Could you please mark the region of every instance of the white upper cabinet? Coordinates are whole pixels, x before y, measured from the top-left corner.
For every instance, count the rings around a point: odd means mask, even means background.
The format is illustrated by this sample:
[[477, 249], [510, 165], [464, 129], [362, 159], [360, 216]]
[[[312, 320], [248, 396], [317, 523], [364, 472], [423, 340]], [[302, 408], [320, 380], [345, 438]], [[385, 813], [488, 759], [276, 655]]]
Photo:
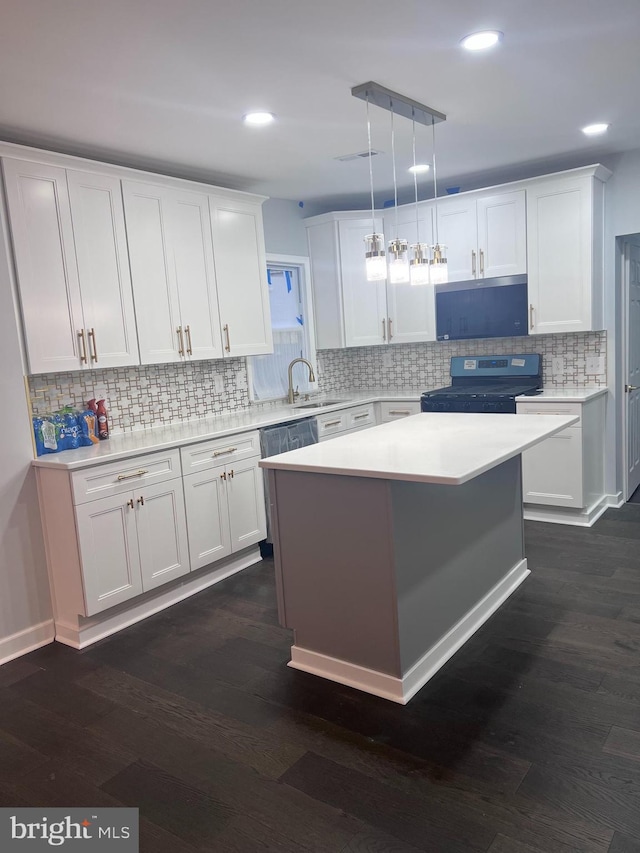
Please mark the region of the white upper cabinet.
[[599, 165], [534, 182], [527, 189], [529, 322], [529, 334], [535, 334], [599, 330], [603, 328], [603, 249], [604, 183], [610, 173]]
[[163, 363], [176, 361], [221, 358], [222, 351], [207, 196], [168, 187], [144, 183], [124, 181], [123, 188], [131, 268], [142, 363]]
[[262, 217], [261, 203], [244, 201], [211, 195], [209, 200], [221, 327], [223, 339], [224, 354], [231, 357], [271, 353], [273, 349]]
[[139, 364], [139, 357], [120, 181], [112, 176], [69, 170], [67, 174], [84, 320], [90, 364], [101, 368]]
[[438, 200], [438, 240], [446, 247], [449, 281], [462, 281], [502, 276], [523, 274], [527, 272], [525, 196], [524, 189], [509, 192], [446, 197]]
[[[313, 286], [316, 336], [318, 349], [435, 340], [435, 317], [433, 289], [429, 286], [393, 285], [386, 280], [374, 282], [367, 281], [365, 263], [365, 238], [375, 228], [378, 233], [384, 232], [381, 219], [372, 220], [361, 212], [357, 216], [352, 213], [325, 214], [306, 221]], [[398, 211], [398, 236], [416, 243], [417, 226], [414, 207], [410, 214], [406, 208]], [[432, 243], [431, 207], [420, 205], [420, 242]], [[385, 245], [395, 236], [395, 215], [389, 212], [384, 219]]]
[[[394, 284], [387, 282], [387, 310], [388, 314], [387, 335], [389, 343], [406, 343], [430, 341], [436, 341], [434, 287], [429, 285]], [[433, 237], [432, 204], [419, 203], [417, 220], [415, 206], [408, 205], [398, 209], [398, 236], [408, 241], [411, 256], [411, 245], [420, 242], [431, 246], [434, 242]], [[396, 228], [394, 211], [385, 214], [385, 237], [387, 241], [394, 238]]]
[[6, 158], [3, 165], [30, 373], [38, 373], [140, 364], [139, 358], [119, 179], [110, 176], [64, 169], [57, 166]]
[[[344, 319], [345, 346], [370, 346], [384, 343], [387, 339], [386, 298], [386, 281], [369, 282], [366, 277], [365, 260], [365, 236], [372, 233], [372, 219], [352, 219], [338, 221], [338, 233]], [[381, 230], [381, 223], [376, 221], [376, 231]]]

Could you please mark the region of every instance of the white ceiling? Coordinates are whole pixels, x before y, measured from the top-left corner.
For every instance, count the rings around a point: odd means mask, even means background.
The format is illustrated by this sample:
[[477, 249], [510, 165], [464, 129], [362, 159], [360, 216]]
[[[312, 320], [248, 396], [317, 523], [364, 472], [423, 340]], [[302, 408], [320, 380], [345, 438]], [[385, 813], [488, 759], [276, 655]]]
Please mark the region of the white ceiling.
[[[342, 163], [332, 158], [366, 149], [365, 104], [350, 95], [351, 86], [372, 80], [448, 114], [447, 122], [437, 126], [438, 175], [442, 186], [459, 183], [465, 188], [479, 183], [596, 161], [640, 145], [640, 59], [640, 0], [394, 0], [133, 0], [0, 0], [0, 136], [7, 139], [207, 180], [276, 197], [319, 202], [327, 208], [366, 205], [369, 169], [366, 161]], [[390, 113], [373, 107], [374, 146], [385, 153], [373, 160], [377, 205], [391, 196]], [[406, 198], [413, 184], [406, 171], [411, 155], [411, 122], [396, 118], [397, 156], [401, 194]], [[471, 55], [457, 44], [463, 35], [486, 27], [504, 31], [504, 44], [491, 51]], [[240, 120], [245, 111], [260, 108], [275, 112], [279, 122], [267, 128], [247, 128]], [[612, 123], [605, 138], [587, 139], [578, 128], [595, 120]], [[430, 158], [429, 130], [418, 128], [418, 159]]]

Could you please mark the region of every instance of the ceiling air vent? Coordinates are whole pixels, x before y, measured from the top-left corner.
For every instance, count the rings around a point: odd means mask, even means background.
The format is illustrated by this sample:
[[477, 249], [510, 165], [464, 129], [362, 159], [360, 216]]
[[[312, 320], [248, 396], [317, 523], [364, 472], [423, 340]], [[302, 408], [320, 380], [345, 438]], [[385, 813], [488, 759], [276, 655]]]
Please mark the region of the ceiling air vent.
[[338, 156], [333, 159], [343, 162], [347, 162], [359, 159], [367, 159], [371, 155], [372, 157], [382, 153], [381, 151], [371, 149], [371, 153], [367, 150], [347, 155]]

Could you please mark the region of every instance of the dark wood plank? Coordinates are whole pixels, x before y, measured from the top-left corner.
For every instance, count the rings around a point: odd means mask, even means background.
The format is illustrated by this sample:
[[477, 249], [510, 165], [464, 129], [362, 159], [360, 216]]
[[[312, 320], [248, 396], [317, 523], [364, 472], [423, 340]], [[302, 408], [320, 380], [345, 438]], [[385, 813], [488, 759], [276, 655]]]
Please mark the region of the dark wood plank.
[[0, 688], [9, 686], [39, 671], [40, 667], [30, 659], [30, 656], [25, 656], [4, 664], [0, 666]]
[[[618, 726], [612, 726], [611, 731], [603, 747], [603, 751], [614, 754], [630, 758], [640, 762], [640, 731], [625, 729]], [[640, 722], [640, 713], [637, 720]]]
[[503, 835], [499, 833], [487, 853], [546, 853], [545, 849], [526, 844]]
[[640, 839], [631, 839], [617, 832], [616, 832], [609, 848], [608, 853], [640, 853]]

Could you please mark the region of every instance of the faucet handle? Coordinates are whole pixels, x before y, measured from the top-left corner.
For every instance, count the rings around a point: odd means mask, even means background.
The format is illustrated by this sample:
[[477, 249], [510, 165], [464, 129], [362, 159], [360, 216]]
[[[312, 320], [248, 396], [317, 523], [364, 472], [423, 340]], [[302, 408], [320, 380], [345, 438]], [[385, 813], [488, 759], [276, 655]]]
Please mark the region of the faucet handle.
[[299, 386], [296, 386], [295, 390], [293, 393], [294, 402], [299, 396]]

